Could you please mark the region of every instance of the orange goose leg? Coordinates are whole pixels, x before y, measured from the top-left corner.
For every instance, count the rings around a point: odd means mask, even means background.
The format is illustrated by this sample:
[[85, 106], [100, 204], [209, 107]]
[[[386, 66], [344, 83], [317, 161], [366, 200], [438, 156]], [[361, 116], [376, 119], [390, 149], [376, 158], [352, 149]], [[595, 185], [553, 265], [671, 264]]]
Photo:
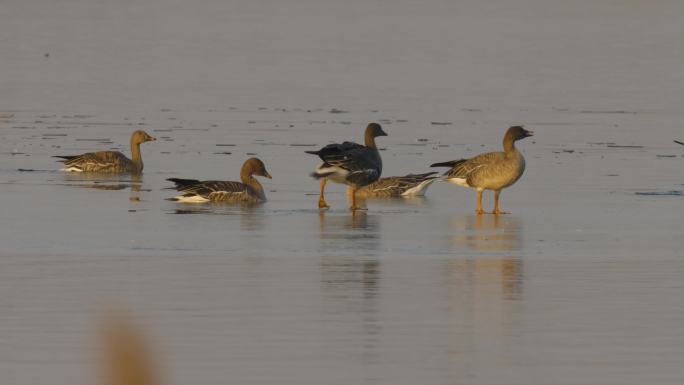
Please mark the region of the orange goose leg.
[[320, 193], [318, 205], [319, 209], [329, 208], [330, 207], [326, 202], [324, 198], [324, 189], [327, 182], [327, 178], [323, 178], [320, 182]]
[[496, 190], [495, 192], [494, 190], [495, 205], [492, 214], [496, 215], [503, 214], [509, 214], [506, 212], [500, 211], [499, 206], [499, 200], [500, 190]]
[[478, 190], [477, 193], [477, 201], [476, 214], [479, 215], [480, 215], [484, 214], [484, 211], [482, 207], [482, 191]]
[[358, 207], [356, 204], [356, 192], [357, 188], [355, 187], [351, 187], [352, 193], [351, 200], [352, 198], [352, 204], [350, 208], [353, 212], [357, 211], [358, 210], [366, 210], [366, 209], [362, 207]]
[[356, 211], [357, 210], [356, 203], [356, 188], [352, 187], [351, 190], [351, 195], [352, 204], [350, 208], [352, 211]]

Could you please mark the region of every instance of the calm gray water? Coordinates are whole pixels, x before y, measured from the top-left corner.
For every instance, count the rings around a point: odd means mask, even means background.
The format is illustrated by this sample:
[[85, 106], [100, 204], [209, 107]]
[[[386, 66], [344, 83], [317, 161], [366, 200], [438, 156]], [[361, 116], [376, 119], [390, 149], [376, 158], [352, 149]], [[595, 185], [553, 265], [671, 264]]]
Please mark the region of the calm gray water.
[[[430, 384], [527, 385], [678, 384], [684, 381], [681, 357], [684, 352], [684, 243], [681, 239], [684, 147], [671, 142], [684, 139], [684, 115], [681, 111], [684, 53], [683, 4], [677, 1], [492, 1], [428, 2], [388, 1], [161, 1], [126, 2], [33, 0], [0, 3], [0, 309], [0, 374], [3, 384], [94, 384], [97, 316], [114, 302], [135, 313], [153, 341], [167, 384]], [[506, 127], [524, 123], [536, 136], [519, 143], [528, 162], [524, 178], [501, 195], [506, 216], [474, 216], [475, 192], [436, 182], [425, 199], [368, 201], [368, 213], [349, 214], [343, 186], [329, 185], [330, 212], [316, 210], [318, 184], [308, 176], [318, 159], [303, 152], [334, 141], [359, 140], [368, 121], [379, 121], [390, 135], [379, 139], [387, 176], [429, 171], [428, 164], [498, 149]], [[269, 201], [262, 206], [186, 205], [164, 200], [174, 195], [166, 178], [237, 179], [241, 163], [253, 154], [263, 159], [274, 179], [263, 181]], [[160, 140], [142, 145], [145, 172], [141, 179], [91, 177], [62, 173], [52, 156], [115, 148], [128, 153], [129, 132], [140, 127]]]

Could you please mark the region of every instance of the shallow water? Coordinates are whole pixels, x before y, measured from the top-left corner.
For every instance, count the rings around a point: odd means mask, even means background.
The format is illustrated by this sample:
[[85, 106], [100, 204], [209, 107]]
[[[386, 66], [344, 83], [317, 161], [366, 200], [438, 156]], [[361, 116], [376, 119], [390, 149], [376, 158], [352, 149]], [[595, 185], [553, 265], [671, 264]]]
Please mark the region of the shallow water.
[[[0, 373], [7, 384], [93, 384], [96, 316], [111, 303], [121, 303], [135, 313], [153, 339], [168, 384], [557, 384], [677, 384], [684, 380], [679, 358], [684, 352], [684, 244], [681, 240], [684, 147], [672, 142], [684, 139], [680, 100], [684, 7], [678, 2], [539, 2], [535, 1], [427, 3], [419, 7], [406, 2], [208, 2], [194, 3], [151, 1], [128, 5], [72, 0], [57, 7], [48, 1], [8, 2], [0, 13], [1, 59], [0, 84], [0, 226]], [[350, 215], [342, 185], [328, 185], [329, 212], [316, 209], [318, 183], [307, 176], [318, 160], [303, 152], [337, 140], [359, 140], [368, 121], [379, 121], [390, 135], [379, 139], [387, 176], [429, 171], [429, 164], [498, 149], [506, 126], [523, 123], [536, 134], [518, 144], [527, 159], [527, 172], [517, 184], [501, 194], [506, 216], [474, 216], [475, 193], [443, 182], [431, 185], [426, 198], [367, 202], [367, 212]], [[166, 178], [237, 179], [242, 161], [253, 154], [263, 159], [274, 180], [263, 180], [269, 202], [255, 207], [180, 204], [166, 200], [175, 194]], [[142, 178], [64, 174], [52, 156], [115, 148], [128, 153], [129, 134], [140, 127], [159, 139], [141, 146], [146, 169]], [[491, 194], [485, 194], [485, 207], [491, 210]]]

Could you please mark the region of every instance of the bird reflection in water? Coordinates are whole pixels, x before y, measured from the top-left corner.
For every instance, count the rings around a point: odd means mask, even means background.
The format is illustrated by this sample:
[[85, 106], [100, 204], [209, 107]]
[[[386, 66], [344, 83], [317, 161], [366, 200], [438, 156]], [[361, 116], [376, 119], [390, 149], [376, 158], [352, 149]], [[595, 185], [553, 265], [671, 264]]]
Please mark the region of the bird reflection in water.
[[370, 256], [380, 247], [379, 228], [379, 217], [364, 211], [338, 213], [320, 211], [319, 216], [319, 235], [321, 242], [321, 255], [320, 263], [322, 294], [324, 298], [324, 312], [330, 317], [354, 329], [351, 333], [363, 335], [363, 349], [359, 357], [364, 364], [373, 364], [380, 354], [377, 348], [380, 332], [377, 297], [379, 288], [381, 265], [377, 258]]
[[241, 230], [253, 234], [255, 239], [259, 240], [261, 238], [257, 232], [262, 232], [264, 228], [265, 213], [262, 204], [242, 204], [238, 206], [240, 218], [240, 224]]
[[511, 328], [515, 323], [523, 293], [524, 274], [522, 259], [513, 255], [521, 248], [522, 222], [516, 216], [476, 215], [454, 218], [451, 223], [452, 227], [451, 246], [460, 256], [466, 253], [467, 257], [459, 256], [446, 262], [444, 268], [447, 277], [450, 312], [456, 333], [452, 333], [450, 339], [450, 360], [454, 382], [470, 377], [473, 373], [488, 369], [479, 367], [480, 363], [489, 363], [499, 360], [506, 360], [516, 355], [514, 344], [510, 344]]
[[174, 214], [195, 214], [218, 215], [239, 215], [241, 220], [241, 226], [249, 228], [256, 224], [263, 227], [264, 211], [259, 209], [263, 205], [256, 203], [237, 203], [217, 202], [195, 203], [183, 203], [175, 202], [175, 207]]
[[[425, 196], [403, 197], [367, 197], [357, 196], [356, 200], [357, 206], [366, 209], [369, 201], [375, 206], [379, 206], [385, 208], [400, 209], [408, 207], [412, 208], [428, 206], [430, 202]], [[347, 199], [350, 205], [351, 203], [351, 189], [347, 188], [346, 193]]]
[[[501, 253], [513, 253], [521, 248], [522, 223], [516, 216], [479, 215], [468, 215], [452, 219], [452, 248], [459, 251], [464, 248], [470, 251]], [[472, 280], [473, 285], [482, 284], [489, 285], [494, 282], [500, 282], [501, 295], [506, 299], [516, 299], [522, 292], [522, 261], [519, 257], [509, 256], [479, 256], [474, 258], [462, 259], [451, 262], [450, 270], [459, 275], [464, 275]]]
[[457, 217], [452, 219], [451, 224], [452, 233], [451, 240], [453, 248], [465, 248], [476, 251], [512, 251], [519, 250], [521, 246], [521, 233], [522, 229], [520, 220], [516, 216], [484, 215], [468, 215]]
[[151, 191], [151, 189], [142, 189], [142, 175], [134, 173], [132, 174], [118, 174], [96, 173], [63, 173], [64, 181], [70, 186], [100, 190], [107, 190], [111, 191], [122, 190], [130, 188], [131, 192], [129, 200], [133, 202], [140, 202], [140, 192], [145, 191]]
[[360, 349], [358, 358], [363, 365], [372, 365], [377, 362], [382, 353], [378, 347], [380, 343], [381, 321], [379, 314], [379, 288], [381, 277], [381, 262], [373, 257], [343, 256], [322, 256], [320, 260], [320, 274], [322, 302], [322, 311], [326, 318], [332, 320], [337, 324], [345, 326], [347, 335], [358, 335]]
[[[350, 241], [350, 242], [335, 244], [337, 250], [341, 251], [345, 249], [354, 248], [362, 252], [364, 247], [371, 247], [371, 251], [377, 249], [377, 241], [379, 241], [379, 216], [362, 211], [358, 211], [350, 213], [334, 213], [323, 211], [319, 211], [319, 239], [334, 241], [332, 240]], [[363, 242], [365, 240], [372, 241], [376, 241], [376, 244]]]

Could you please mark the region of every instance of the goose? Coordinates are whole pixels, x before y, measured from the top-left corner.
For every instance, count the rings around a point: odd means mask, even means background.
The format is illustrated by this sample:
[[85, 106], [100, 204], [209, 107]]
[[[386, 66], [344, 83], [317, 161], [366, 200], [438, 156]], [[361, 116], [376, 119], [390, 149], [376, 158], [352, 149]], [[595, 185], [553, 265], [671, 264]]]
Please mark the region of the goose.
[[482, 206], [482, 191], [487, 190], [494, 190], [495, 205], [492, 214], [507, 214], [499, 209], [499, 197], [501, 190], [514, 184], [522, 175], [525, 169], [525, 159], [515, 146], [516, 141], [532, 136], [533, 132], [527, 130], [520, 126], [512, 126], [507, 131], [503, 140], [504, 152], [491, 152], [481, 154], [469, 159], [463, 159], [432, 164], [431, 167], [451, 167], [444, 175], [442, 179], [460, 186], [471, 188], [477, 190], [477, 202], [476, 213], [479, 215], [484, 213]]
[[85, 153], [80, 155], [68, 156], [54, 156], [61, 159], [64, 164], [62, 171], [73, 172], [117, 173], [141, 173], [143, 169], [143, 164], [140, 149], [140, 143], [157, 140], [142, 130], [137, 130], [132, 133], [130, 140], [132, 159], [127, 158], [124, 154], [118, 151], [102, 151]]
[[321, 180], [320, 187], [319, 208], [325, 208], [329, 207], [324, 198], [324, 187], [328, 180], [338, 183], [346, 184], [352, 188], [352, 200], [351, 211], [362, 209], [356, 206], [356, 190], [377, 181], [381, 177], [382, 167], [382, 161], [374, 139], [380, 136], [387, 136], [387, 134], [378, 123], [370, 123], [365, 130], [364, 146], [353, 142], [347, 142], [330, 144], [317, 151], [306, 151], [307, 153], [319, 156], [323, 161], [310, 176]]
[[271, 175], [267, 172], [264, 164], [259, 158], [249, 158], [244, 163], [241, 169], [240, 174], [241, 182], [231, 181], [218, 181], [214, 180], [202, 181], [191, 179], [187, 179], [173, 178], [167, 179], [175, 184], [175, 189], [183, 194], [175, 197], [171, 200], [187, 203], [222, 202], [262, 203], [266, 201], [266, 197], [262, 185], [252, 175], [262, 176], [271, 179]]
[[412, 197], [424, 196], [427, 189], [438, 177], [434, 176], [438, 172], [431, 172], [422, 174], [410, 174], [403, 176], [397, 176], [381, 178], [377, 181], [361, 188], [356, 192], [357, 197], [368, 198]]

